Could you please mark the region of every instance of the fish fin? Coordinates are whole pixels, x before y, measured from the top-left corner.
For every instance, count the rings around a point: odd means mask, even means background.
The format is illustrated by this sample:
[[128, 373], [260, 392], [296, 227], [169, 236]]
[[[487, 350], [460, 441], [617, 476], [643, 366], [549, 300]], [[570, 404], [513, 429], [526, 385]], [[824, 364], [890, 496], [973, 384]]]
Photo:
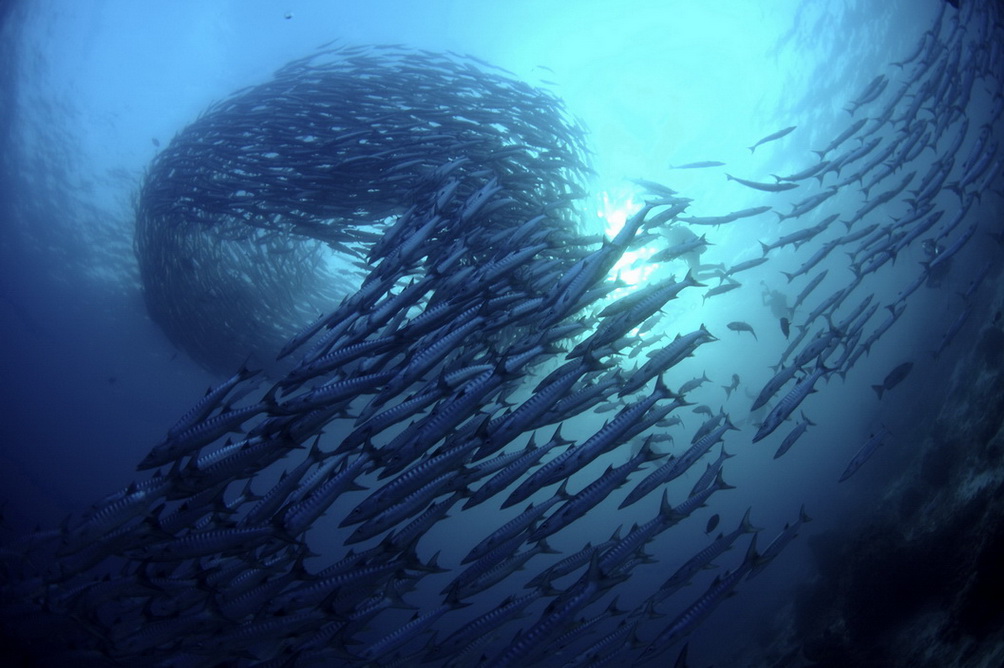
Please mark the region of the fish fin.
[[547, 544], [546, 539], [543, 538], [537, 541], [537, 546], [541, 548], [541, 553], [546, 554], [558, 554], [561, 552], [552, 548]]
[[751, 507], [748, 507], [742, 519], [739, 527], [742, 533], [755, 533], [763, 529], [753, 525], [750, 518], [751, 511]]

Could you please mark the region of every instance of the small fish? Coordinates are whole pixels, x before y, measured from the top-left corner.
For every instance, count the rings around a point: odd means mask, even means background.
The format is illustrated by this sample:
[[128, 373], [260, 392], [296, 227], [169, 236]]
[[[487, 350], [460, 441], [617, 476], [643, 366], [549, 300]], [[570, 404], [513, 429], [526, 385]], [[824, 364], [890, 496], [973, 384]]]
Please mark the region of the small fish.
[[768, 192], [781, 192], [799, 187], [799, 183], [787, 182], [781, 182], [771, 183], [757, 182], [735, 177], [727, 173], [727, 180], [735, 181], [750, 188]]
[[864, 118], [849, 127], [836, 138], [830, 142], [828, 146], [821, 150], [813, 150], [813, 152], [818, 154], [821, 160], [825, 157], [826, 153], [830, 152], [859, 131], [869, 119]]
[[702, 376], [692, 379], [681, 386], [679, 390], [679, 394], [684, 395], [698, 387], [705, 382], [709, 382], [710, 380], [706, 375], [706, 373], [702, 373]]
[[703, 296], [704, 301], [711, 297], [724, 294], [740, 287], [742, 284], [738, 282], [733, 282], [717, 286], [708, 290]]
[[790, 323], [789, 319], [785, 317], [781, 317], [779, 321], [781, 331], [787, 340], [790, 335]]
[[705, 533], [709, 534], [718, 526], [720, 518], [718, 514], [714, 514], [708, 521], [706, 526]]
[[732, 222], [739, 219], [758, 215], [769, 211], [773, 207], [767, 206], [760, 206], [737, 211], [721, 216], [697, 217], [680, 217], [676, 219], [691, 225], [711, 225], [716, 226]]
[[839, 479], [839, 482], [843, 482], [854, 474], [874, 453], [884, 442], [891, 433], [882, 425], [876, 433], [871, 434], [869, 438], [851, 460], [843, 473]]
[[905, 362], [894, 368], [885, 378], [882, 384], [872, 385], [873, 390], [875, 391], [879, 399], [881, 399], [885, 391], [893, 389], [897, 385], [909, 374], [913, 366], [913, 362]]
[[758, 340], [757, 336], [752, 326], [745, 322], [741, 321], [734, 321], [727, 324], [727, 327], [731, 330], [737, 332], [741, 332], [745, 331], [751, 333], [754, 337], [755, 340]]
[[806, 514], [803, 504], [800, 508], [799, 515], [799, 519], [793, 523], [786, 523], [784, 528], [764, 550], [761, 554], [757, 555], [757, 559], [750, 572], [749, 577], [752, 578], [761, 572], [767, 565], [773, 559], [795, 538], [803, 525], [813, 519]]
[[689, 253], [699, 253], [704, 252], [711, 243], [707, 241], [705, 234], [688, 240], [663, 249], [654, 254], [650, 259], [653, 262], [659, 262], [668, 261], [679, 257]]
[[[788, 176], [782, 176], [775, 174], [771, 174], [777, 181], [799, 181], [807, 179], [817, 175], [830, 165], [830, 161], [825, 160]], [[821, 176], [816, 178], [822, 178]]]
[[726, 393], [727, 398], [731, 396], [731, 392], [737, 389], [740, 383], [740, 378], [738, 374], [732, 374], [732, 383], [729, 385], [724, 385], [722, 386]]
[[[801, 403], [807, 396], [813, 392], [815, 383], [825, 374], [832, 372], [834, 370], [825, 366], [821, 360], [817, 360], [816, 368], [812, 372], [805, 375], [774, 407], [761, 424], [752, 441], [754, 443], [758, 442], [776, 430]], [[797, 364], [792, 367], [798, 368]]]
[[753, 153], [757, 147], [762, 144], [774, 141], [783, 137], [795, 130], [797, 126], [791, 126], [784, 129], [780, 130], [765, 137], [756, 142], [757, 143], [747, 148]]
[[787, 452], [792, 446], [810, 426], [816, 425], [808, 419], [803, 412], [801, 421], [787, 434], [774, 455], [775, 460]]
[[662, 184], [652, 181], [639, 178], [634, 179], [628, 179], [652, 194], [660, 196], [673, 196], [679, 193], [675, 190]]
[[768, 261], [768, 258], [764, 257], [756, 258], [740, 263], [728, 268], [724, 273], [724, 276], [729, 277], [737, 273], [751, 269], [761, 265]]
[[888, 79], [883, 75], [878, 75], [861, 94], [860, 96], [849, 104], [850, 108], [844, 108], [848, 113], [853, 114], [861, 106], [876, 99], [883, 91], [888, 83]]
[[670, 165], [668, 169], [696, 169], [716, 167], [725, 166], [726, 163], [718, 161], [700, 161], [678, 165]]

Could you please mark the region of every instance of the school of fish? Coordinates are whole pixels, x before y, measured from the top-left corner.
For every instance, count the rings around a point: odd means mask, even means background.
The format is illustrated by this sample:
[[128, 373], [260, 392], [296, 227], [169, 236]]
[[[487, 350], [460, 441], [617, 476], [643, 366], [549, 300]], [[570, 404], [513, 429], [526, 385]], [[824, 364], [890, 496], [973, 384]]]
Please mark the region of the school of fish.
[[[686, 635], [782, 552], [810, 518], [803, 507], [766, 539], [755, 525], [755, 498], [742, 518], [707, 521], [708, 544], [670, 573], [656, 540], [731, 486], [726, 469], [763, 439], [782, 456], [813, 431], [811, 394], [844, 376], [897, 322], [916, 290], [939, 282], [966, 244], [1004, 242], [1004, 230], [977, 214], [984, 199], [1001, 197], [1004, 19], [996, 3], [974, 2], [942, 12], [909, 55], [875, 78], [847, 108], [849, 126], [793, 174], [768, 180], [722, 173], [722, 186], [763, 192], [763, 205], [712, 217], [686, 216], [691, 200], [666, 185], [639, 180], [645, 202], [609, 239], [576, 232], [589, 172], [586, 135], [552, 96], [470, 58], [390, 47], [333, 47], [285, 66], [270, 80], [214, 105], [166, 146], [150, 167], [137, 207], [136, 244], [150, 313], [176, 344], [210, 367], [240, 368], [179, 418], [138, 464], [144, 475], [53, 530], [40, 530], [3, 546], [0, 618], [28, 650], [52, 665], [414, 666], [649, 665], [687, 664]], [[692, 434], [682, 428], [689, 395], [710, 379], [681, 377], [674, 367], [725, 344], [762, 346], [765, 335], [729, 315], [676, 333], [662, 310], [674, 300], [711, 300], [731, 290], [755, 291], [739, 274], [767, 263], [778, 264], [779, 286], [802, 286], [778, 321], [788, 344], [765, 385], [750, 387], [733, 373], [724, 398], [744, 387], [753, 405], [740, 416], [704, 404], [707, 420]], [[778, 238], [761, 242], [763, 257], [730, 266], [697, 261], [713, 255], [716, 229], [776, 215]], [[943, 353], [964, 325], [981, 282], [995, 267], [976, 267], [934, 354]], [[887, 266], [908, 255], [917, 269], [888, 304], [875, 296]], [[637, 505], [649, 520], [597, 535], [585, 519]], [[643, 286], [628, 290], [612, 271], [629, 251], [656, 268]], [[914, 359], [869, 380], [879, 401], [926, 361]], [[701, 593], [682, 589], [739, 542], [739, 556]], [[851, 477], [892, 434], [882, 426], [834, 480]], [[749, 146], [759, 156], [775, 141], [797, 142], [799, 128], [791, 125]], [[576, 552], [553, 547], [569, 526], [589, 537]], [[617, 596], [631, 579], [655, 582], [642, 600]], [[857, 209], [828, 210], [830, 198], [858, 189]], [[827, 295], [816, 291], [840, 266], [848, 280]], [[590, 413], [610, 413], [600, 427], [578, 435]], [[707, 159], [674, 169], [719, 170], [727, 165]], [[751, 411], [761, 411], [754, 432], [735, 426]], [[797, 250], [797, 265], [770, 257], [788, 246]], [[705, 469], [682, 488], [673, 483], [706, 460]]]

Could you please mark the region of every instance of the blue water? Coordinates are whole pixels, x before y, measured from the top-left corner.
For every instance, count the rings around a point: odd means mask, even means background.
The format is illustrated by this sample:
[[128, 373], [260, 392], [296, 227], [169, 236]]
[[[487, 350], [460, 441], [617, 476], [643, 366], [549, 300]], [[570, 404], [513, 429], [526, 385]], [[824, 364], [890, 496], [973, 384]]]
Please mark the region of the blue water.
[[[852, 120], [843, 108], [878, 74], [890, 75], [888, 96], [904, 79], [889, 63], [906, 57], [941, 9], [941, 2], [824, 0], [620, 2], [348, 2], [247, 0], [158, 3], [32, 0], [0, 9], [0, 166], [0, 497], [10, 534], [54, 526], [137, 477], [136, 464], [207, 387], [222, 380], [173, 345], [147, 315], [132, 241], [135, 199], [151, 158], [213, 102], [243, 87], [264, 82], [282, 65], [335, 38], [343, 44], [392, 44], [475, 56], [555, 93], [588, 130], [595, 174], [583, 212], [584, 225], [594, 233], [615, 231], [645, 198], [631, 177], [663, 182], [695, 201], [686, 214], [709, 217], [767, 203], [782, 211], [809, 194], [810, 186], [774, 196], [725, 181], [724, 171], [759, 182], [801, 169]], [[786, 345], [774, 314], [762, 303], [762, 282], [794, 299], [806, 278], [789, 285], [778, 271], [793, 271], [808, 254], [774, 250], [768, 263], [737, 276], [744, 288], [705, 302], [696, 293], [671, 304], [661, 326], [670, 337], [705, 325], [719, 338], [675, 369], [675, 385], [705, 372], [711, 380], [687, 399], [727, 411], [741, 431], [727, 434], [725, 478], [734, 487], [647, 547], [659, 563], [643, 567], [618, 590], [620, 607], [630, 609], [707, 541], [704, 523], [716, 512], [728, 532], [750, 505], [762, 548], [805, 507], [813, 520], [785, 551], [690, 637], [690, 665], [758, 665], [784, 630], [796, 593], [818, 576], [809, 545], [812, 535], [840, 536], [861, 524], [915, 455], [930, 416], [940, 409], [958, 357], [970, 350], [997, 288], [993, 278], [976, 294], [970, 324], [936, 360], [930, 354], [961, 310], [961, 293], [985, 261], [1000, 262], [1000, 248], [985, 237], [1001, 214], [1001, 197], [991, 193], [954, 233], [979, 219], [985, 226], [961, 252], [941, 286], [916, 291], [901, 319], [845, 377], [824, 383], [801, 407], [815, 424], [783, 458], [772, 459], [787, 424], [762, 443], [749, 443], [756, 429], [747, 408]], [[796, 229], [770, 214], [706, 230], [715, 244], [700, 261], [732, 265], [761, 256], [759, 243]], [[440, 564], [456, 566], [458, 551], [522, 510], [522, 504], [507, 511], [454, 512], [428, 535], [419, 557], [441, 550]], [[548, 542], [566, 554], [653, 516], [656, 494], [622, 512], [609, 502]], [[843, 314], [871, 292], [884, 307], [917, 275], [923, 255], [917, 242], [847, 299]], [[638, 634], [647, 642], [717, 575], [741, 563], [746, 537], [664, 607], [669, 617], [645, 625]], [[849, 482], [836, 483], [848, 460], [881, 424], [895, 435]], [[441, 620], [447, 630], [503, 600], [508, 582]], [[879, 401], [870, 388], [904, 360], [916, 363], [906, 381]], [[840, 258], [808, 302], [810, 308], [852, 279]], [[865, 200], [849, 187], [824, 206], [847, 219]], [[564, 429], [565, 437], [585, 439], [613, 414], [581, 417]], [[412, 611], [390, 611], [374, 623], [371, 641], [407, 621]], [[649, 277], [642, 252], [617, 271], [635, 286]], [[966, 112], [972, 119], [992, 108], [995, 92], [984, 82]], [[718, 446], [670, 489], [680, 503]], [[704, 418], [687, 411], [676, 443], [686, 443]], [[748, 145], [791, 124], [797, 131], [750, 153]], [[671, 170], [669, 166], [704, 160], [727, 162], [724, 169]], [[437, 606], [439, 584], [411, 597], [424, 610]], [[590, 468], [594, 476], [629, 457], [626, 448]], [[316, 531], [315, 541], [337, 559], [339, 543]], [[726, 329], [731, 321], [748, 321], [759, 338]], [[916, 161], [919, 181], [933, 158], [924, 154]], [[903, 178], [899, 171], [872, 191], [878, 194]], [[736, 373], [742, 382], [730, 397], [722, 389]], [[543, 566], [532, 562], [512, 591]], [[506, 635], [535, 619], [537, 613], [504, 629]], [[949, 219], [952, 193], [942, 193]]]

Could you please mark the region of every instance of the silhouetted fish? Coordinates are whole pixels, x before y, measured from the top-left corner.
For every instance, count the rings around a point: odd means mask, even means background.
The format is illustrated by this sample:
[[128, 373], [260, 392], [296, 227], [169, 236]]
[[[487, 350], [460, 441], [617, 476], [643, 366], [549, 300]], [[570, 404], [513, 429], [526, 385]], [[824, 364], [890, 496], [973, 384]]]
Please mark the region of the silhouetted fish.
[[904, 380], [913, 368], [913, 362], [904, 362], [890, 371], [884, 379], [882, 384], [876, 385], [872, 385], [872, 388], [876, 393], [879, 399], [881, 399], [885, 391], [893, 389], [897, 385]]
[[706, 525], [705, 532], [707, 534], [709, 534], [718, 526], [720, 518], [717, 513], [710, 517]]

